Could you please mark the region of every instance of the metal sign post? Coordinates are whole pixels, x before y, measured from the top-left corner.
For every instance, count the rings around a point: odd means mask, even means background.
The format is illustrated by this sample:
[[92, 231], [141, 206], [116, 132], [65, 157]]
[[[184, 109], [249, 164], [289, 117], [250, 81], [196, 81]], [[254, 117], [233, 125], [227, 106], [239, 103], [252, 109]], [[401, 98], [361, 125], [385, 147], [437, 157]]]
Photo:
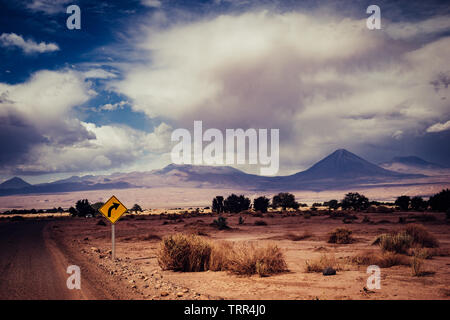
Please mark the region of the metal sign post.
[[112, 235], [111, 233], [112, 239], [112, 260], [115, 261], [115, 224], [112, 224], [111, 227]]
[[111, 222], [111, 233], [112, 251], [111, 249], [112, 256], [112, 260], [115, 261], [115, 224], [120, 218], [127, 210], [127, 208], [114, 196], [112, 196], [99, 210], [103, 215], [107, 219]]

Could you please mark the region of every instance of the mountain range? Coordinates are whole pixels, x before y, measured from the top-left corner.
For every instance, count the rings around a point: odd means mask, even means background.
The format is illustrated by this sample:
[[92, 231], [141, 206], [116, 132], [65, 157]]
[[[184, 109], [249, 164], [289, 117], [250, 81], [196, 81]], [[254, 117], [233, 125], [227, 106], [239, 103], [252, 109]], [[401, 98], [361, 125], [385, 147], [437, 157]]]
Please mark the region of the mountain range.
[[352, 187], [380, 185], [386, 183], [414, 183], [414, 179], [427, 177], [414, 171], [402, 172], [392, 170], [388, 167], [400, 162], [404, 165], [426, 166], [430, 169], [428, 162], [416, 157], [394, 158], [392, 162], [379, 165], [370, 162], [344, 149], [339, 149], [321, 160], [308, 169], [291, 175], [269, 177], [250, 174], [228, 166], [200, 166], [171, 164], [161, 169], [144, 172], [118, 173], [107, 175], [97, 175], [75, 176], [49, 183], [32, 185], [19, 178], [15, 177], [0, 184], [0, 196], [19, 194], [69, 192], [76, 191], [133, 188], [183, 187], [200, 188], [233, 188], [241, 190], [282, 190], [286, 191], [303, 190], [319, 191], [329, 189], [340, 189]]
[[449, 168], [445, 166], [427, 161], [415, 156], [409, 156], [405, 157], [394, 157], [391, 161], [385, 162], [379, 164], [382, 168], [399, 172], [406, 173], [418, 173], [428, 175], [430, 175], [448, 172]]

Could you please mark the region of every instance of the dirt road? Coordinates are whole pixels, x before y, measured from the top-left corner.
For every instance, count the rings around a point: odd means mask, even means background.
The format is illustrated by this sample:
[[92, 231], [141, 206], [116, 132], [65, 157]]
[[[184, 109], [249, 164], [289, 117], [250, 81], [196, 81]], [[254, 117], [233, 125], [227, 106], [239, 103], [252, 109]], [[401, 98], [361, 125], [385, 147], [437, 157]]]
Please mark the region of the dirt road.
[[[50, 238], [47, 232], [48, 222], [35, 220], [0, 223], [0, 299], [59, 299], [63, 300], [70, 299], [106, 299], [117, 298], [117, 289], [109, 289], [109, 283], [104, 281], [97, 271], [83, 261], [69, 256], [62, 252]], [[81, 269], [81, 290], [73, 289], [68, 289], [66, 283], [69, 276], [66, 272], [68, 265], [78, 265]]]

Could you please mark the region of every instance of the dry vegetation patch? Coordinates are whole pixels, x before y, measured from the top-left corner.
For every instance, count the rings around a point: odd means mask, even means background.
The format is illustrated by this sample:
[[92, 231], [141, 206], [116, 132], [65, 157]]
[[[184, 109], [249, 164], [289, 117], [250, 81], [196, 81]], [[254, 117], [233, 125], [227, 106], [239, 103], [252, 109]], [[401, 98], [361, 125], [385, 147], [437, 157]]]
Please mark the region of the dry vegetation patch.
[[416, 224], [410, 224], [412, 225], [408, 225], [405, 229], [405, 232], [413, 238], [413, 244], [428, 248], [435, 248], [439, 247], [439, 243], [435, 236], [428, 232], [424, 226]]
[[261, 276], [266, 276], [287, 271], [287, 266], [282, 252], [280, 248], [272, 244], [262, 247], [256, 246], [250, 243], [242, 243], [236, 244], [232, 242], [221, 241], [217, 242], [210, 241], [196, 235], [175, 234], [166, 237], [162, 239], [160, 249], [158, 253], [158, 262], [163, 270], [169, 270], [187, 272], [196, 272], [209, 270], [214, 271], [228, 271], [234, 274], [243, 275], [250, 275], [257, 274]]
[[382, 268], [389, 268], [393, 266], [401, 265], [408, 266], [410, 263], [409, 259], [405, 256], [398, 254], [394, 252], [390, 252], [388, 251], [379, 253], [371, 251], [367, 251], [350, 258], [350, 262], [351, 262], [357, 265], [365, 265], [363, 266], [376, 265]]
[[257, 274], [261, 276], [267, 276], [269, 275], [287, 271], [287, 266], [281, 251], [276, 245], [270, 244], [265, 247], [255, 247], [253, 244], [241, 243], [236, 245], [232, 248], [231, 253], [228, 257], [228, 270], [235, 274], [242, 275], [250, 275]]
[[309, 261], [308, 260], [304, 263], [306, 264], [305, 268], [305, 272], [311, 273], [313, 272], [322, 273], [324, 269], [329, 268], [331, 268], [337, 271], [343, 270], [341, 266], [336, 259], [334, 255], [330, 255], [324, 254], [317, 259]]
[[379, 245], [383, 251], [389, 251], [399, 253], [407, 253], [411, 247], [428, 248], [435, 248], [439, 247], [439, 243], [435, 237], [430, 233], [421, 225], [411, 224], [413, 225], [409, 225], [401, 231], [392, 233], [384, 234], [379, 235], [372, 243], [374, 245]]
[[328, 239], [328, 243], [345, 244], [350, 244], [350, 243], [354, 242], [354, 240], [352, 236], [352, 231], [345, 228], [336, 228], [335, 230], [330, 233], [329, 234]]
[[187, 272], [195, 272], [208, 270], [209, 264], [209, 260], [211, 253], [211, 247], [207, 241], [200, 237], [195, 235], [190, 235], [177, 234], [165, 237], [162, 240], [160, 249], [158, 253], [158, 262], [163, 270], [169, 270]]
[[390, 234], [382, 234], [377, 237], [373, 244], [379, 244], [382, 251], [386, 251], [398, 253], [407, 253], [413, 242], [413, 238], [408, 234], [403, 231], [402, 232]]

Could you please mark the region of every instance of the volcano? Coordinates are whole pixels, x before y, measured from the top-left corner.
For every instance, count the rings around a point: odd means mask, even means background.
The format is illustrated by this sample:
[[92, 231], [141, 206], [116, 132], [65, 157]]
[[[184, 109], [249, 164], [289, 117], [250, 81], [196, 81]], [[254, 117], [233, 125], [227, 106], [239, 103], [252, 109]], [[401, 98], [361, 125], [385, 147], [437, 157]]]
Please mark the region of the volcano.
[[18, 177], [14, 177], [0, 184], [0, 189], [18, 189], [25, 188], [30, 186], [32, 185], [28, 183], [22, 179]]

